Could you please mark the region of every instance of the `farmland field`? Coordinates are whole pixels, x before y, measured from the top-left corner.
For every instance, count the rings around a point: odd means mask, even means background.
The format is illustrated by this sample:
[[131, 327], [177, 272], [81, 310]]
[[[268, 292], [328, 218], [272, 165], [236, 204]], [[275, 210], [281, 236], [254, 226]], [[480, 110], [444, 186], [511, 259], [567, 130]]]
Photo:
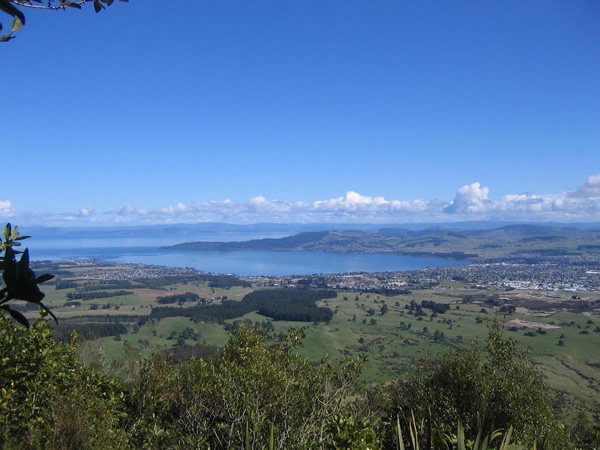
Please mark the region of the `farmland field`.
[[[117, 335], [109, 335], [84, 343], [86, 358], [93, 358], [89, 347], [101, 345], [105, 356], [116, 359], [122, 356], [125, 348], [137, 348], [143, 356], [155, 351], [187, 346], [222, 347], [241, 320], [266, 325], [271, 337], [290, 328], [304, 328], [306, 335], [300, 353], [312, 361], [328, 356], [333, 358], [366, 356], [365, 377], [366, 381], [382, 381], [400, 377], [449, 348], [486, 338], [488, 320], [498, 320], [505, 324], [505, 336], [513, 338], [530, 351], [530, 358], [541, 370], [549, 386], [564, 395], [557, 395], [567, 414], [575, 402], [590, 410], [600, 410], [600, 317], [598, 309], [599, 292], [586, 292], [575, 295], [569, 291], [521, 289], [509, 290], [478, 286], [449, 279], [429, 287], [421, 285], [390, 295], [360, 290], [337, 290], [335, 297], [318, 300], [317, 306], [330, 308], [334, 314], [328, 322], [274, 320], [255, 311], [224, 320], [201, 321], [187, 314], [203, 305], [219, 305], [226, 301], [240, 302], [245, 295], [257, 289], [279, 289], [283, 280], [263, 278], [261, 288], [244, 280], [228, 279], [211, 279], [192, 273], [186, 275], [170, 273], [150, 279], [135, 275], [134, 266], [120, 265], [72, 264], [63, 262], [47, 268], [59, 273], [54, 285], [44, 286], [46, 304], [59, 317], [59, 327], [67, 330], [88, 324], [121, 323], [126, 329]], [[152, 313], [162, 306], [175, 307], [175, 316], [156, 319]], [[164, 305], [164, 298], [179, 299], [195, 293], [197, 300]], [[68, 298], [86, 293], [89, 299], [81, 299], [74, 303]], [[121, 274], [120, 281], [111, 281], [112, 274]], [[33, 318], [37, 313], [31, 310], [28, 315]], [[299, 281], [288, 279], [289, 285]], [[123, 281], [123, 274], [131, 274]]]

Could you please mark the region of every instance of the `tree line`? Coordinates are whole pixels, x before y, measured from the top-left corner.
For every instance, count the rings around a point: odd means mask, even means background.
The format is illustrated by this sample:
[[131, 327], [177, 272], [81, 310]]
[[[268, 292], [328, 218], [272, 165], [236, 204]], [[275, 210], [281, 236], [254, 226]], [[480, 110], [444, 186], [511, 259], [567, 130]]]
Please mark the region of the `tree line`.
[[112, 292], [102, 291], [98, 291], [84, 292], [78, 291], [66, 293], [69, 300], [88, 300], [109, 298], [129, 295], [133, 295], [135, 293], [132, 291], [121, 290]]
[[195, 321], [219, 322], [240, 317], [250, 312], [258, 311], [262, 315], [277, 320], [285, 320], [307, 322], [325, 322], [333, 318], [333, 311], [329, 308], [316, 306], [317, 301], [327, 298], [333, 298], [338, 294], [333, 290], [312, 290], [297, 288], [283, 288], [277, 289], [259, 290], [249, 293], [240, 301], [225, 300], [220, 304], [200, 305], [187, 308], [167, 307], [154, 307], [147, 320], [155, 319], [159, 320], [166, 317], [181, 316], [188, 317]]
[[157, 297], [156, 301], [160, 304], [172, 304], [176, 303], [181, 304], [188, 302], [195, 302], [200, 300], [200, 296], [197, 294], [188, 292], [181, 294], [175, 294], [167, 296], [163, 296]]

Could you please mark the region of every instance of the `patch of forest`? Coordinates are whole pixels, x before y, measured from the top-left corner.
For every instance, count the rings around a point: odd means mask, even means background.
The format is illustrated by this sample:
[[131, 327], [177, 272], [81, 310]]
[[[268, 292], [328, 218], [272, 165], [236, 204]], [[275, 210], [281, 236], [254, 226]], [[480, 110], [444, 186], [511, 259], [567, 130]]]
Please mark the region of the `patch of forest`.
[[[156, 301], [160, 304], [182, 304], [188, 302], [195, 302], [201, 299], [199, 295], [191, 292], [187, 292], [182, 294], [176, 294], [167, 296], [163, 296], [157, 297]], [[203, 303], [206, 302], [205, 298]]]
[[75, 332], [84, 339], [94, 339], [109, 336], [114, 336], [127, 333], [127, 327], [121, 323], [110, 322], [98, 323], [61, 323], [52, 330], [60, 341], [68, 341], [70, 338], [72, 333]]
[[79, 291], [67, 293], [67, 298], [70, 300], [87, 300], [108, 298], [115, 297], [130, 295], [135, 293], [132, 291], [120, 290], [115, 292], [99, 291], [83, 292]]
[[200, 305], [188, 308], [172, 307], [158, 307], [153, 309], [148, 319], [160, 319], [177, 316], [188, 317], [195, 321], [216, 322], [237, 318], [256, 311], [260, 314], [275, 320], [283, 320], [309, 322], [328, 322], [333, 316], [333, 312], [330, 308], [317, 306], [316, 302], [323, 299], [337, 297], [336, 291], [323, 289], [317, 290], [282, 288], [280, 289], [258, 290], [248, 294], [240, 301], [224, 301], [220, 304], [212, 305]]

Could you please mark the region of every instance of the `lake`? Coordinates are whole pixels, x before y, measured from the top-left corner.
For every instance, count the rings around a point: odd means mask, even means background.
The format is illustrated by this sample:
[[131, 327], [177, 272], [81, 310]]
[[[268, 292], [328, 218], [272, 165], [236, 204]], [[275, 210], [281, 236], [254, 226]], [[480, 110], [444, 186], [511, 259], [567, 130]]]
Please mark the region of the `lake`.
[[[200, 251], [164, 249], [160, 247], [182, 242], [166, 237], [154, 238], [111, 238], [95, 239], [91, 238], [73, 239], [31, 239], [24, 242], [30, 249], [32, 260], [98, 259], [118, 263], [136, 263], [174, 267], [190, 267], [204, 272], [223, 273], [232, 273], [249, 276], [256, 275], [303, 275], [327, 273], [403, 271], [465, 264], [465, 261], [454, 261], [438, 258], [403, 256], [383, 254], [308, 252], [236, 251]], [[223, 239], [215, 239], [216, 235], [211, 235], [209, 239], [205, 236], [197, 236], [190, 240], [235, 240], [228, 236], [217, 236]], [[271, 235], [245, 235], [241, 240], [269, 237], [282, 237]]]

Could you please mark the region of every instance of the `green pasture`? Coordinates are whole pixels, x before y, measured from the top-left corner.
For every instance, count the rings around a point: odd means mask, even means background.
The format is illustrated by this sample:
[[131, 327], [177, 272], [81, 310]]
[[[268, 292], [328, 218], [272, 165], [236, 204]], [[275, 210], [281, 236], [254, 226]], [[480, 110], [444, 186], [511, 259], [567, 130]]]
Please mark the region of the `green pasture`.
[[[155, 351], [172, 348], [176, 344], [176, 339], [168, 339], [173, 331], [178, 333], [189, 327], [195, 330], [200, 336], [199, 341], [186, 340], [186, 344], [192, 345], [196, 343], [200, 343], [220, 347], [224, 346], [230, 338], [230, 334], [226, 332], [224, 328], [218, 324], [196, 323], [187, 318], [181, 317], [168, 317], [156, 323], [149, 323], [140, 327], [136, 332], [131, 325], [128, 334], [122, 334], [119, 342], [113, 336], [100, 339], [105, 349], [105, 354], [110, 358], [117, 359], [123, 356], [124, 346], [126, 342], [139, 349], [142, 355], [148, 355]], [[149, 346], [141, 345], [139, 341], [149, 341]]]
[[[544, 334], [537, 333], [535, 328], [514, 331], [506, 330], [505, 334], [529, 349], [531, 358], [540, 367], [549, 386], [596, 408], [600, 403], [600, 359], [597, 355], [600, 347], [600, 333], [594, 331], [600, 324], [600, 317], [565, 311], [536, 312], [520, 308], [524, 312], [508, 315], [501, 314], [498, 308], [485, 304], [478, 300], [473, 303], [462, 303], [462, 298], [468, 295], [489, 297], [495, 294], [501, 297], [509, 295], [503, 291], [473, 289], [455, 281], [449, 281], [431, 289], [416, 290], [410, 294], [387, 297], [372, 293], [340, 292], [336, 298], [321, 300], [318, 305], [330, 307], [335, 313], [329, 323], [273, 321], [254, 312], [228, 322], [247, 319], [253, 322], [271, 321], [277, 334], [292, 328], [304, 327], [306, 336], [299, 353], [314, 362], [326, 356], [333, 358], [366, 356], [364, 376], [367, 381], [377, 381], [401, 377], [427, 359], [436, 357], [448, 347], [469, 343], [475, 339], [483, 342], [487, 335], [487, 322], [497, 317], [502, 322], [517, 319], [544, 324], [560, 325], [560, 329], [547, 329]], [[47, 294], [46, 303], [59, 317], [86, 316], [114, 315], [147, 315], [157, 306], [156, 297], [187, 292], [193, 292], [218, 304], [224, 296], [231, 300], [240, 300], [252, 289], [239, 287], [211, 288], [205, 283], [190, 282], [170, 285], [162, 289], [132, 289], [135, 294], [104, 299], [82, 300], [80, 307], [64, 308], [67, 290], [57, 291], [51, 286], [44, 289]], [[224, 326], [213, 323], [196, 323], [185, 317], [169, 317], [156, 322], [150, 322], [134, 330], [134, 323], [128, 323], [128, 333], [122, 335], [120, 342], [109, 336], [101, 340], [106, 356], [115, 358], [122, 356], [125, 342], [139, 349], [144, 356], [155, 350], [172, 348], [177, 339], [168, 339], [174, 330], [177, 334], [189, 326], [201, 335], [198, 341], [186, 341], [186, 344], [202, 343], [222, 347], [230, 337]], [[413, 300], [418, 303], [425, 300], [448, 304], [451, 309], [432, 318], [432, 310], [424, 309], [427, 315], [422, 317], [413, 316], [406, 307]], [[556, 301], [571, 297], [568, 293], [524, 291], [509, 293], [515, 299], [548, 300]], [[119, 305], [119, 309], [89, 309], [92, 303]], [[382, 315], [381, 309], [385, 302], [388, 311]], [[525, 332], [535, 332], [535, 336], [526, 336]], [[183, 307], [192, 306], [196, 303], [186, 303]]]
[[[215, 303], [220, 303], [225, 296], [229, 300], [240, 300], [253, 289], [237, 286], [226, 288], [210, 288], [207, 283], [190, 282], [174, 284], [162, 289], [151, 289], [146, 287], [119, 289], [103, 289], [99, 292], [133, 291], [133, 294], [105, 298], [81, 299], [70, 300], [67, 295], [78, 290], [74, 288], [57, 290], [54, 285], [42, 286], [42, 290], [45, 295], [44, 304], [50, 308], [56, 316], [65, 318], [83, 316], [120, 315], [146, 315], [151, 313], [151, 307], [168, 306], [157, 303], [158, 297], [180, 294], [187, 292], [192, 292]], [[64, 306], [66, 302], [78, 301], [82, 304], [78, 306]], [[181, 306], [185, 308], [195, 306], [196, 302], [187, 302]], [[27, 314], [31, 319], [37, 317], [37, 311], [32, 311]], [[84, 281], [77, 280], [78, 285], [83, 286]], [[111, 305], [111, 309], [102, 309], [106, 305]]]

